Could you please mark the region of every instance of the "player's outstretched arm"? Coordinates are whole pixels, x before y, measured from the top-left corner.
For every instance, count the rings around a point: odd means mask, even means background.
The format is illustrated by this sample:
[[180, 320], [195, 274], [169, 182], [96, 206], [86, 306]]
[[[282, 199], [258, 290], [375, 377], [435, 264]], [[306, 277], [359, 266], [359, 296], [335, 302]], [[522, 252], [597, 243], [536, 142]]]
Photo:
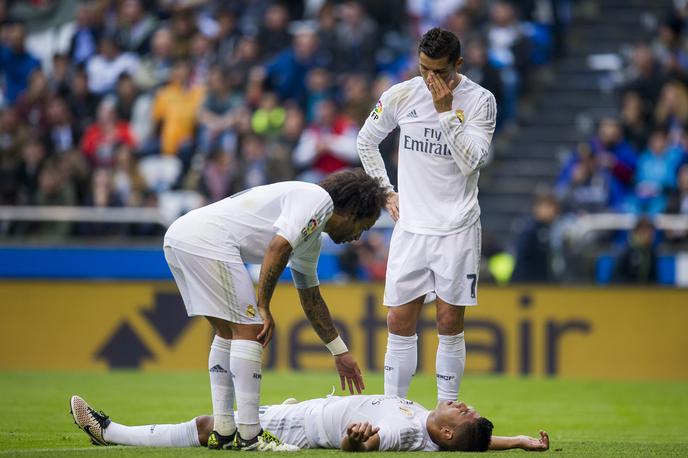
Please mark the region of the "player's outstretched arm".
[[270, 310], [270, 302], [279, 278], [288, 263], [292, 250], [290, 243], [283, 237], [277, 235], [270, 242], [264, 255], [259, 278], [257, 296], [257, 306], [263, 320], [263, 327], [257, 337], [259, 342], [266, 346], [271, 340], [274, 327], [274, 322]]
[[348, 385], [350, 393], [354, 394], [354, 387], [359, 394], [365, 388], [359, 366], [340, 337], [334, 325], [328, 308], [320, 293], [318, 285], [310, 288], [298, 289], [300, 299], [302, 307], [313, 328], [321, 339], [328, 347], [335, 359], [335, 364], [340, 377], [342, 391]]
[[378, 433], [380, 427], [373, 427], [369, 422], [364, 422], [362, 423], [352, 423], [347, 426], [346, 433], [342, 439], [340, 448], [344, 451], [356, 452], [379, 451], [380, 439]]
[[500, 450], [517, 449], [519, 448], [528, 451], [545, 451], [549, 449], [549, 437], [546, 431], [540, 431], [540, 437], [539, 439], [523, 435], [515, 436], [492, 436], [489, 447], [489, 450]]

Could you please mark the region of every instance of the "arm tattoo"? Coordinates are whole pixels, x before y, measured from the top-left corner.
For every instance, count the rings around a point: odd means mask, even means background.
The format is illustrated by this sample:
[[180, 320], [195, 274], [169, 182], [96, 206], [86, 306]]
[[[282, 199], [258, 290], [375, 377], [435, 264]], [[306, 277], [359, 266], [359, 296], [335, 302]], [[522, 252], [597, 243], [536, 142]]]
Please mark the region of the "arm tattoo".
[[290, 252], [284, 252], [268, 259], [265, 259], [262, 266], [259, 279], [258, 298], [258, 303], [263, 306], [267, 306], [269, 305], [277, 283], [289, 260]]
[[320, 294], [318, 286], [310, 288], [298, 290], [303, 309], [313, 328], [324, 343], [329, 343], [337, 337], [338, 333], [331, 318], [329, 310], [324, 300]]

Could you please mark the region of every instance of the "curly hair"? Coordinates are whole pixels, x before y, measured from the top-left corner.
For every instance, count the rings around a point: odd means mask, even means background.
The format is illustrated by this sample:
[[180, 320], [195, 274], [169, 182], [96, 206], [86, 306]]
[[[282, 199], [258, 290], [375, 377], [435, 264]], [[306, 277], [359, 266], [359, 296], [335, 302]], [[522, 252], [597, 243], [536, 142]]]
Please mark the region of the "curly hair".
[[369, 176], [361, 167], [332, 173], [318, 184], [327, 191], [334, 203], [334, 211], [340, 213], [352, 213], [356, 219], [363, 219], [373, 217], [377, 220], [386, 202], [386, 189], [381, 186], [379, 179]]
[[461, 54], [461, 44], [459, 38], [453, 33], [447, 30], [436, 27], [426, 32], [421, 38], [418, 49], [419, 53], [423, 53], [432, 59], [436, 59], [444, 57], [448, 57], [448, 62], [455, 63]]
[[454, 438], [452, 440], [449, 449], [453, 451], [478, 452], [483, 452], [488, 450], [491, 438], [493, 427], [493, 423], [485, 417], [479, 417], [476, 421], [466, 424], [461, 425], [455, 432]]

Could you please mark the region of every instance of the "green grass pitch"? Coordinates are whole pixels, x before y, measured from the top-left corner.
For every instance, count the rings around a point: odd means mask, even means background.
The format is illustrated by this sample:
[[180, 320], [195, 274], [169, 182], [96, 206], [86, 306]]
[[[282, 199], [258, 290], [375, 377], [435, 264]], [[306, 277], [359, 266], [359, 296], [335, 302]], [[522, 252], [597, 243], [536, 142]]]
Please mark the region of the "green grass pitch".
[[[606, 381], [480, 377], [464, 377], [461, 397], [495, 423], [495, 433], [504, 435], [521, 434], [536, 435], [541, 428], [550, 432], [551, 448], [548, 454], [565, 456], [688, 456], [688, 382]], [[34, 373], [0, 372], [0, 456], [208, 456], [223, 453], [203, 449], [179, 450], [120, 447], [93, 447], [73, 423], [68, 411], [68, 399], [71, 394], [80, 394], [96, 408], [104, 410], [116, 421], [128, 424], [179, 422], [210, 411], [209, 391], [206, 373], [150, 373], [125, 371], [102, 373]], [[328, 394], [337, 376], [327, 373], [265, 373], [263, 380], [263, 403], [277, 403], [288, 397], [310, 398]], [[434, 405], [435, 387], [433, 376], [417, 375], [413, 381], [410, 397], [428, 407]], [[381, 374], [367, 374], [367, 394], [382, 392]], [[297, 456], [342, 456], [344, 452], [315, 450], [299, 452]], [[388, 453], [383, 456], [427, 455], [427, 453]], [[526, 453], [517, 451], [491, 453], [501, 455]]]

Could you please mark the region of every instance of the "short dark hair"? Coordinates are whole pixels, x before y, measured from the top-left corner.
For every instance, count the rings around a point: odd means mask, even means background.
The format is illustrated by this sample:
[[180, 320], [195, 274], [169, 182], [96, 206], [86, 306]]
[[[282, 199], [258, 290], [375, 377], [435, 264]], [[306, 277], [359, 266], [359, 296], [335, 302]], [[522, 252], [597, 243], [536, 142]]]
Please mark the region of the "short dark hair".
[[459, 39], [453, 32], [436, 27], [426, 32], [420, 40], [418, 50], [433, 59], [448, 57], [449, 62], [454, 63], [461, 56], [461, 44]]
[[333, 200], [335, 212], [342, 213], [351, 212], [356, 219], [363, 219], [373, 217], [377, 220], [386, 202], [386, 189], [381, 186], [379, 179], [369, 176], [361, 167], [337, 172], [330, 174], [318, 184], [325, 189]]
[[472, 422], [464, 424], [455, 430], [455, 434], [450, 443], [450, 450], [454, 451], [475, 452], [483, 452], [488, 450], [493, 428], [493, 423], [485, 417], [480, 417]]

